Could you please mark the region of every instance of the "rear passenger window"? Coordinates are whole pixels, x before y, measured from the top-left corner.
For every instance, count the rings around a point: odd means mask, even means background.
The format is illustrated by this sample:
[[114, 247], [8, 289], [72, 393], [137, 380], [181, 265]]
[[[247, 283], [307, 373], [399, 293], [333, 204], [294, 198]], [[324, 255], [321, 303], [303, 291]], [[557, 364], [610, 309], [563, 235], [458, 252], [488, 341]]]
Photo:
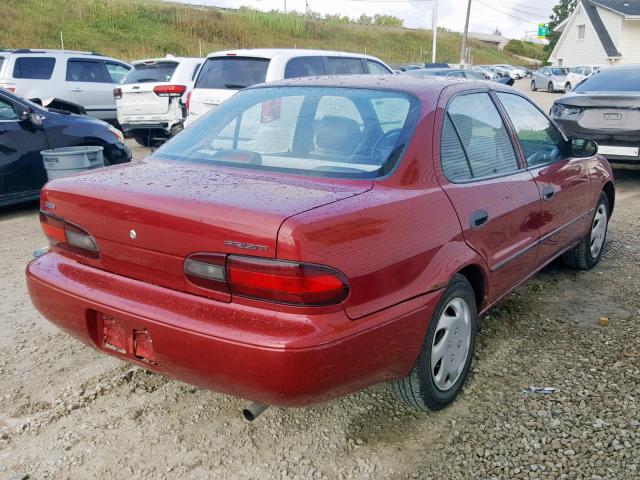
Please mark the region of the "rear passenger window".
[[289, 60], [285, 69], [285, 78], [292, 78], [312, 76], [323, 75], [325, 74], [325, 70], [322, 57], [317, 56], [311, 56], [307, 57], [299, 57]]
[[14, 78], [29, 79], [50, 79], [52, 75], [55, 64], [55, 58], [47, 57], [20, 57], [15, 60], [13, 75]]
[[105, 78], [105, 73], [103, 63], [96, 61], [76, 60], [70, 59], [67, 63], [66, 81], [100, 83], [111, 83], [111, 79]]
[[327, 57], [327, 74], [330, 75], [357, 74], [361, 74], [365, 73], [363, 64], [360, 58], [350, 57]]
[[516, 172], [519, 168], [515, 152], [508, 133], [493, 102], [487, 93], [478, 93], [458, 96], [451, 101], [447, 112], [442, 134], [441, 145], [441, 160], [444, 173], [450, 181], [462, 181]]
[[371, 60], [366, 60], [367, 64], [369, 68], [370, 73], [375, 75], [382, 74], [391, 74], [388, 69], [378, 62]]

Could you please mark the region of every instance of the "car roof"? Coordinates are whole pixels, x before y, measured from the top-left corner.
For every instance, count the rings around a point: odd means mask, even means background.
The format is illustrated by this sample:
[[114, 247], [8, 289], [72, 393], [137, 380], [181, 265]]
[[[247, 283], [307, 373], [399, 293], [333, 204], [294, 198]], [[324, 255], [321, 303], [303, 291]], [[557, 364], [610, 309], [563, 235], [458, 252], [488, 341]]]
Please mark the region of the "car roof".
[[250, 87], [248, 89], [269, 87], [302, 86], [327, 87], [339, 87], [388, 90], [411, 94], [415, 96], [437, 98], [441, 91], [449, 86], [461, 83], [468, 85], [470, 89], [481, 88], [510, 92], [514, 90], [510, 87], [505, 87], [500, 84], [477, 80], [459, 79], [454, 79], [438, 76], [423, 77], [411, 75], [336, 75], [334, 76], [320, 76], [304, 77], [263, 83]]
[[375, 57], [363, 54], [350, 52], [326, 50], [300, 49], [288, 49], [266, 48], [264, 49], [247, 49], [229, 50], [214, 52], [207, 55], [207, 58], [227, 56], [241, 56], [259, 58], [272, 59], [278, 56], [283, 56], [292, 58], [306, 56], [338, 56], [364, 58], [368, 58], [374, 60], [380, 60]]
[[144, 64], [150, 62], [160, 63], [161, 62], [174, 62], [179, 63], [185, 60], [199, 60], [201, 61], [205, 59], [198, 57], [181, 57], [165, 56], [167, 57], [152, 58], [133, 61], [131, 65], [137, 65]]

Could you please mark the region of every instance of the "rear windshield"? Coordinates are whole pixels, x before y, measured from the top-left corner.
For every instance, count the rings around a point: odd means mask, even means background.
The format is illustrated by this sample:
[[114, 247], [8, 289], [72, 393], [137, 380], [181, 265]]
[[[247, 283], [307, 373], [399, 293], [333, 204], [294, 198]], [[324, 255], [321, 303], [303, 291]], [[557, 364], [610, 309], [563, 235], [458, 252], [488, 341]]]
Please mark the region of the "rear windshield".
[[625, 68], [620, 70], [614, 69], [609, 70], [605, 69], [596, 72], [578, 85], [574, 90], [576, 92], [593, 92], [604, 91], [627, 92], [640, 92], [640, 68], [629, 69]]
[[411, 137], [418, 115], [418, 101], [410, 95], [389, 91], [350, 88], [304, 87], [291, 86], [249, 89], [236, 95], [186, 129], [156, 151], [155, 156], [162, 159], [222, 165], [255, 170], [275, 171], [321, 177], [372, 178], [386, 174], [396, 165]]
[[166, 62], [158, 62], [139, 64], [134, 65], [133, 69], [131, 69], [122, 82], [124, 84], [145, 83], [152, 82], [166, 82], [170, 81], [172, 76], [178, 65], [178, 62]]
[[195, 88], [221, 89], [242, 89], [265, 81], [270, 59], [229, 56], [227, 57], [216, 57], [208, 58], [203, 65], [198, 76], [195, 84]]

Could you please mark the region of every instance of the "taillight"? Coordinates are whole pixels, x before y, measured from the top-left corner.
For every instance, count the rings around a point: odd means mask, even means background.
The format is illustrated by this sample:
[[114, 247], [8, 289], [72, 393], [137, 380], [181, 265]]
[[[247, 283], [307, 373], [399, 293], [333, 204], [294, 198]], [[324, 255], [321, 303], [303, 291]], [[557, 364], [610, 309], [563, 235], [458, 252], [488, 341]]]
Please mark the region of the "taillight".
[[345, 300], [348, 294], [348, 285], [345, 277], [339, 272], [328, 267], [309, 264], [232, 255], [227, 258], [227, 281], [232, 294], [273, 302], [296, 305], [315, 306], [336, 304]]
[[153, 91], [157, 95], [161, 97], [179, 97], [183, 95], [186, 90], [186, 86], [182, 85], [161, 85], [154, 87]]
[[201, 254], [190, 255], [184, 263], [185, 276], [194, 284], [204, 288], [240, 296], [276, 303], [303, 306], [320, 306], [337, 304], [345, 300], [349, 292], [347, 280], [343, 274], [329, 267], [319, 265], [242, 256], [217, 254]]
[[122, 89], [120, 88], [114, 88], [113, 91], [113, 97], [116, 99], [121, 99], [122, 97]]
[[188, 113], [190, 108], [190, 103], [192, 91], [187, 94], [185, 105], [186, 103], [186, 109]]
[[95, 257], [99, 256], [99, 249], [93, 236], [89, 234], [86, 230], [55, 215], [40, 211], [40, 220], [43, 232], [49, 241], [50, 245], [66, 250], [88, 256]]
[[17, 89], [16, 85], [5, 85], [5, 86], [1, 88], [3, 88], [8, 91], [12, 93], [15, 93]]
[[223, 254], [194, 254], [187, 258], [184, 263], [184, 271], [187, 278], [194, 284], [204, 288], [219, 291], [228, 292], [228, 287], [226, 281], [226, 274], [225, 267], [226, 256]]

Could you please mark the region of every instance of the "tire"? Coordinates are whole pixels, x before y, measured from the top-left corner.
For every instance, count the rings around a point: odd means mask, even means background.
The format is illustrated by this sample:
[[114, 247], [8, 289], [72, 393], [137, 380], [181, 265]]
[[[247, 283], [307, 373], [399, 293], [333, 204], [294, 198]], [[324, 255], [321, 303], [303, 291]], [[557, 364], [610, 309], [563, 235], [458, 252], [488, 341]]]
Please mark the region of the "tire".
[[531, 83], [531, 91], [537, 91], [537, 88], [534, 80], [532, 80]]
[[[394, 394], [400, 401], [417, 410], [441, 410], [453, 402], [467, 379], [474, 352], [477, 327], [477, 310], [475, 296], [471, 285], [464, 276], [456, 274], [449, 283], [435, 311], [429, 326], [418, 357], [412, 369], [406, 377], [391, 383], [391, 388]], [[454, 363], [450, 366], [455, 370], [450, 373], [442, 369], [445, 357]], [[439, 362], [434, 346], [441, 345], [442, 355]], [[458, 312], [460, 320], [451, 322], [454, 317], [450, 314]], [[466, 352], [460, 351], [466, 342], [467, 347]], [[448, 325], [450, 330], [443, 326], [443, 318]], [[460, 357], [454, 357], [458, 352], [462, 352]], [[466, 306], [466, 316], [464, 312], [462, 305]]]
[[547, 88], [548, 93], [553, 93], [555, 92], [554, 90], [553, 85], [550, 81]]
[[141, 132], [139, 131], [132, 134], [136, 142], [140, 145], [146, 147], [150, 147], [154, 144], [151, 138], [151, 132], [149, 131]]
[[582, 270], [588, 270], [596, 266], [599, 262], [601, 258], [608, 228], [609, 215], [610, 209], [608, 197], [603, 191], [601, 193], [593, 215], [589, 235], [576, 246], [572, 249], [564, 254], [563, 257], [564, 264], [572, 268]]
[[565, 86], [565, 93], [570, 93], [572, 91], [572, 87], [570, 83], [567, 83]]

